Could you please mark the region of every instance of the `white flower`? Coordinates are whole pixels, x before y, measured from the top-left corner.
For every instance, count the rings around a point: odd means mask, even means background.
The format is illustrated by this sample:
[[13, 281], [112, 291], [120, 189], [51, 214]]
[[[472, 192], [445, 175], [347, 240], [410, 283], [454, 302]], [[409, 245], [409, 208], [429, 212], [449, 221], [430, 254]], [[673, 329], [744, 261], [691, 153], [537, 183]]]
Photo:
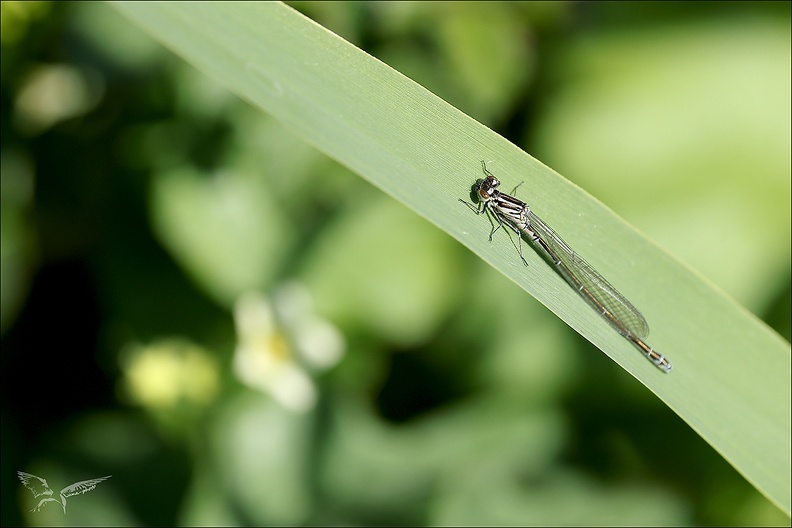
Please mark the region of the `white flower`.
[[313, 380], [304, 366], [316, 369], [325, 369], [334, 365], [341, 359], [345, 345], [342, 335], [333, 325], [313, 313], [310, 295], [304, 287], [294, 282], [283, 286], [274, 293], [272, 304], [260, 293], [251, 292], [243, 295], [237, 300], [234, 310], [238, 341], [233, 360], [233, 368], [238, 378], [249, 387], [268, 393], [286, 408], [299, 412], [305, 412], [313, 408], [316, 402], [317, 393]]

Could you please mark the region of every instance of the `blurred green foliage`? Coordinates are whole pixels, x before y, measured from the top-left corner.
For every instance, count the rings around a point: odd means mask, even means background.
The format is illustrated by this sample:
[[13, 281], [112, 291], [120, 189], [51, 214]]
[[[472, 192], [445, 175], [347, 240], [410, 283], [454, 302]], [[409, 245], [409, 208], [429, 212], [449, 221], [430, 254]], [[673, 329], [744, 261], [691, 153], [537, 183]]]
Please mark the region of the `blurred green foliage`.
[[[789, 521], [648, 391], [535, 302], [439, 231], [185, 65], [103, 3], [2, 3], [2, 296], [2, 522], [9, 525], [224, 524], [427, 524], [788, 525]], [[790, 4], [772, 3], [295, 3], [297, 9], [406, 74], [585, 187], [790, 338]], [[91, 493], [71, 499], [66, 517], [56, 504], [30, 514], [34, 499], [15, 477], [16, 469], [46, 477], [55, 491], [73, 482], [107, 474], [114, 476]], [[240, 373], [241, 295], [259, 291], [264, 320], [252, 321], [247, 370]], [[343, 334], [344, 356], [329, 356], [325, 346], [335, 332]], [[307, 289], [308, 296], [283, 294], [294, 282]], [[298, 390], [316, 391], [317, 400], [299, 400]], [[305, 411], [287, 402], [313, 402]]]

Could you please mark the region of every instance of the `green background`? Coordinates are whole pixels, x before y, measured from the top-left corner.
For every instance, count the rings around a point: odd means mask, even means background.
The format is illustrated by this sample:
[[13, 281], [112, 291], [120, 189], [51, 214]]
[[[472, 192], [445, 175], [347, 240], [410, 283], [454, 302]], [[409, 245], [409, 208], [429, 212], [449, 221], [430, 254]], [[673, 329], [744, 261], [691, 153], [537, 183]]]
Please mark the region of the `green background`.
[[[182, 62], [105, 4], [3, 4], [2, 226], [3, 522], [45, 524], [787, 524], [790, 520], [751, 487], [721, 457], [640, 384], [539, 304], [444, 234], [310, 147]], [[295, 7], [505, 136], [588, 191], [789, 339], [789, 142], [789, 4], [354, 4], [296, 3]], [[345, 358], [330, 371], [314, 374], [321, 396], [312, 413], [296, 414], [240, 384], [229, 367], [236, 340], [230, 306], [237, 294], [253, 286], [268, 295], [292, 279], [308, 285], [320, 313], [340, 329], [347, 341]], [[130, 351], [138, 347], [201, 358], [218, 379], [169, 407], [156, 408], [128, 389]], [[71, 500], [68, 516], [53, 507], [27, 515], [34, 499], [14, 478], [17, 469], [48, 477], [53, 488], [108, 473], [115, 476], [88, 495]], [[475, 164], [464, 180], [480, 177]]]

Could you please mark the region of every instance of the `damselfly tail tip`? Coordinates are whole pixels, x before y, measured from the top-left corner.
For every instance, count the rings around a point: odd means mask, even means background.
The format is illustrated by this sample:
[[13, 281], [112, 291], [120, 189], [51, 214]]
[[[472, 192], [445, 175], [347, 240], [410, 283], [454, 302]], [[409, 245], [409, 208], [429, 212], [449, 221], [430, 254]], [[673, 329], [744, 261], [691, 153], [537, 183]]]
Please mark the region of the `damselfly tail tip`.
[[673, 367], [672, 365], [669, 361], [664, 358], [662, 358], [660, 362], [656, 363], [657, 366], [665, 373], [669, 373], [672, 371]]

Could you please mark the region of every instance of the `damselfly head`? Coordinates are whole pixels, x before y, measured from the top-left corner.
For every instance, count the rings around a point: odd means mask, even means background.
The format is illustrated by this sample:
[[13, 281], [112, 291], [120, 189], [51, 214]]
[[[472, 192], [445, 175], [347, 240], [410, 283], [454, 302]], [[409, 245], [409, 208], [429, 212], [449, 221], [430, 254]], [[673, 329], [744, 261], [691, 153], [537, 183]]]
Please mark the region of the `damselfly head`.
[[501, 182], [495, 177], [493, 175], [489, 174], [488, 174], [485, 180], [486, 184], [487, 185], [493, 189], [493, 190], [499, 186]]
[[496, 188], [500, 183], [497, 179], [492, 176], [488, 176], [484, 179], [478, 179], [474, 185], [473, 192], [474, 198], [478, 201], [486, 202], [493, 198], [493, 196], [497, 193]]

